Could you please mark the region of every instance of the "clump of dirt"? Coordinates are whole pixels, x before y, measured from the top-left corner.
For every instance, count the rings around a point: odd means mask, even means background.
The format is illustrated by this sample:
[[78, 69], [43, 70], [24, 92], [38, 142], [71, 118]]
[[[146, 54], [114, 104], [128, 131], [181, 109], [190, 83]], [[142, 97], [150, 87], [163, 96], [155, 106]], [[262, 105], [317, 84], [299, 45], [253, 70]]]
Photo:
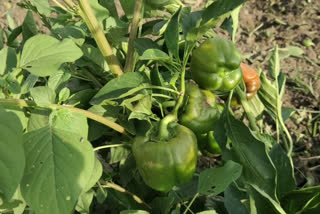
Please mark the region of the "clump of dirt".
[[[287, 75], [288, 79], [286, 87], [286, 92], [283, 99], [283, 106], [293, 108], [299, 110], [285, 123], [293, 137], [295, 145], [294, 150], [294, 161], [297, 168], [296, 175], [298, 185], [314, 185], [320, 183], [319, 168], [315, 167], [320, 164], [320, 162], [313, 158], [309, 159], [304, 157], [315, 156], [320, 155], [320, 143], [319, 130], [314, 134], [312, 129], [314, 124], [313, 118], [319, 114], [312, 114], [312, 111], [319, 111], [319, 104], [320, 54], [320, 43], [317, 35], [320, 31], [320, 1], [287, 1], [283, 0], [273, 1], [259, 1], [249, 0], [242, 9], [240, 15], [240, 28], [237, 35], [237, 43], [243, 55], [250, 56], [248, 61], [258, 68], [259, 67], [266, 71], [268, 67], [268, 56], [276, 44], [281, 48], [292, 46], [296, 46], [304, 50], [304, 54], [298, 58], [289, 57], [281, 61], [281, 71]], [[311, 40], [315, 45], [307, 47], [302, 45], [305, 39]], [[306, 86], [310, 86], [309, 90]]]

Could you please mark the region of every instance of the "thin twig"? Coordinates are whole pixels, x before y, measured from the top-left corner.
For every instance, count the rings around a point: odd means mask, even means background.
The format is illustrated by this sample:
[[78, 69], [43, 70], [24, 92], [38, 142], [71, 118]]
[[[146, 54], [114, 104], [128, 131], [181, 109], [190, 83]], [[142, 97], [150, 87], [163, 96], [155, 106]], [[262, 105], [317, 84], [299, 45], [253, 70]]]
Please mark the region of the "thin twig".
[[112, 145], [106, 145], [97, 147], [93, 149], [93, 151], [97, 151], [103, 149], [109, 148], [120, 147], [125, 146], [125, 144], [114, 144]]
[[307, 157], [300, 157], [301, 160], [308, 160], [306, 161], [311, 160], [315, 160], [320, 159], [320, 154], [319, 156]]
[[134, 194], [128, 191], [122, 187], [114, 183], [107, 182], [104, 186], [103, 184], [102, 187], [109, 188], [111, 188], [115, 190], [129, 195], [132, 196], [132, 197], [137, 203], [145, 205], [147, 208], [151, 209], [153, 208], [141, 199], [141, 198]]

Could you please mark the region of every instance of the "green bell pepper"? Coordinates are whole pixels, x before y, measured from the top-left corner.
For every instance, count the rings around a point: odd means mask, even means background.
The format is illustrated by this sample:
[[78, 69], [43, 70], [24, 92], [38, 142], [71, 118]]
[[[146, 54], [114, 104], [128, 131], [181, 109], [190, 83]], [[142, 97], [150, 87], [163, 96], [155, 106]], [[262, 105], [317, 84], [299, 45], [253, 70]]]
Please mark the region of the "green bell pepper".
[[238, 50], [232, 42], [228, 40], [221, 38], [211, 38], [202, 43], [200, 46], [193, 51], [191, 59], [191, 71], [192, 79], [197, 82], [200, 87], [205, 89], [210, 90], [221, 93], [226, 93], [235, 88], [242, 78], [242, 73], [240, 67], [241, 60], [241, 56]]
[[[169, 191], [174, 185], [189, 182], [192, 178], [196, 168], [198, 150], [196, 136], [191, 130], [184, 126], [172, 122], [168, 127], [168, 117], [167, 117], [161, 121], [159, 137], [153, 139], [149, 137], [138, 136], [134, 140], [132, 149], [138, 170], [145, 183], [154, 189], [160, 191]], [[162, 132], [166, 132], [166, 134], [160, 133]], [[173, 121], [170, 118], [169, 121]]]
[[214, 137], [214, 133], [215, 132], [211, 131], [198, 137], [198, 143], [200, 148], [205, 150], [213, 154], [221, 154], [221, 149], [218, 143]]
[[179, 122], [193, 131], [197, 136], [201, 134], [206, 133], [214, 129], [216, 123], [220, 116], [220, 113], [216, 103], [216, 98], [214, 94], [207, 90], [203, 90], [199, 89], [197, 85], [192, 83], [186, 83], [186, 93], [187, 103], [184, 111], [179, 118]]

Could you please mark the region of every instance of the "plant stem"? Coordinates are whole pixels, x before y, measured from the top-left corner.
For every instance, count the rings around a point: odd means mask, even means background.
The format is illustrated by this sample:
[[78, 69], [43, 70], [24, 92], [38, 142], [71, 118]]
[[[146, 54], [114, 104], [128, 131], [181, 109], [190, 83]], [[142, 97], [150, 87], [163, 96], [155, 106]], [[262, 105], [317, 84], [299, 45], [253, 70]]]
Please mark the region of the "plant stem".
[[0, 99], [0, 105], [8, 105], [12, 106], [29, 107], [37, 108], [58, 109], [66, 109], [72, 112], [81, 114], [85, 116], [90, 119], [94, 120], [109, 127], [114, 130], [122, 134], [126, 134], [124, 127], [120, 126], [120, 125], [105, 118], [99, 115], [97, 115], [89, 111], [77, 108], [70, 106], [54, 104], [52, 104], [46, 107], [38, 106], [35, 102], [23, 100], [24, 99]]
[[122, 67], [120, 63], [116, 57], [113, 53], [113, 51], [102, 30], [97, 20], [93, 11], [92, 10], [88, 0], [78, 0], [80, 6], [80, 10], [78, 12], [79, 14], [83, 19], [87, 25], [95, 40], [111, 71], [114, 75], [119, 76], [123, 75]]
[[168, 138], [169, 138], [170, 134], [168, 128], [169, 123], [173, 122], [177, 120], [177, 116], [173, 114], [170, 114], [168, 115], [161, 120], [159, 130], [158, 137], [160, 140], [164, 140]]
[[125, 144], [114, 144], [112, 145], [106, 145], [97, 147], [92, 150], [94, 151], [98, 151], [98, 150], [110, 148], [119, 147], [125, 146]]
[[134, 14], [131, 26], [128, 44], [128, 50], [126, 58], [126, 62], [124, 70], [125, 74], [127, 72], [132, 72], [134, 69], [135, 60], [134, 53], [135, 53], [134, 48], [134, 41], [136, 37], [139, 23], [141, 14], [141, 10], [143, 2], [143, 0], [136, 0], [135, 3]]
[[258, 126], [256, 125], [255, 121], [256, 121], [252, 113], [245, 94], [241, 89], [238, 85], [235, 89], [237, 94], [239, 97], [242, 105], [245, 111], [250, 124], [251, 129], [258, 132], [260, 131]]
[[160, 97], [168, 99], [173, 99], [173, 97], [171, 96], [166, 95], [162, 94], [157, 94], [155, 93], [150, 96], [155, 97]]
[[199, 195], [199, 193], [195, 194], [194, 196], [186, 208], [186, 209], [183, 214], [185, 214], [189, 211], [191, 206], [195, 200]]
[[[184, 57], [182, 66], [181, 81], [181, 85], [180, 96], [174, 109], [173, 115], [174, 114], [178, 119], [178, 111], [182, 104], [184, 99], [185, 91], [185, 75], [187, 63], [190, 55], [193, 48], [193, 46], [186, 45], [184, 53]], [[190, 47], [190, 51], [189, 49]]]
[[107, 181], [105, 185], [102, 185], [102, 187], [109, 188], [111, 188], [117, 191], [128, 194], [128, 195], [132, 196], [132, 197], [137, 203], [145, 205], [147, 208], [151, 209], [153, 208], [141, 199], [141, 198], [134, 194], [128, 191], [122, 187], [114, 183], [108, 182]]

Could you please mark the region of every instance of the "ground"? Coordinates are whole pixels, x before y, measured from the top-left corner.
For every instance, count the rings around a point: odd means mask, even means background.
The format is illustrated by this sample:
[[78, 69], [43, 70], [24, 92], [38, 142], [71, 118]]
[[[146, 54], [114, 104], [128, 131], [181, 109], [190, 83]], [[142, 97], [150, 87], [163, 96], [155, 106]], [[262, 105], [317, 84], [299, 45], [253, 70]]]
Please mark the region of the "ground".
[[[290, 57], [281, 61], [281, 71], [287, 75], [288, 79], [286, 90], [283, 101], [283, 106], [297, 109], [291, 117], [286, 123], [293, 138], [295, 143], [294, 150], [294, 160], [297, 182], [299, 186], [320, 184], [320, 178], [320, 140], [319, 127], [315, 125], [320, 123], [319, 114], [320, 94], [320, 38], [318, 35], [320, 32], [320, 0], [248, 0], [241, 10], [240, 17], [240, 26], [236, 36], [236, 43], [243, 55], [248, 57], [248, 62], [256, 67], [266, 71], [268, 67], [268, 57], [275, 45], [278, 44], [280, 48], [285, 48], [289, 46], [296, 46], [302, 49], [304, 53], [299, 57]], [[15, 4], [22, 0], [5, 0], [0, 2], [0, 29], [7, 26], [7, 15], [8, 11], [12, 11], [12, 16], [17, 26], [22, 23], [26, 12]], [[185, 0], [183, 2], [193, 6], [196, 9], [205, 4], [204, 0]], [[309, 40], [314, 44], [310, 46], [303, 45], [303, 40]]]

